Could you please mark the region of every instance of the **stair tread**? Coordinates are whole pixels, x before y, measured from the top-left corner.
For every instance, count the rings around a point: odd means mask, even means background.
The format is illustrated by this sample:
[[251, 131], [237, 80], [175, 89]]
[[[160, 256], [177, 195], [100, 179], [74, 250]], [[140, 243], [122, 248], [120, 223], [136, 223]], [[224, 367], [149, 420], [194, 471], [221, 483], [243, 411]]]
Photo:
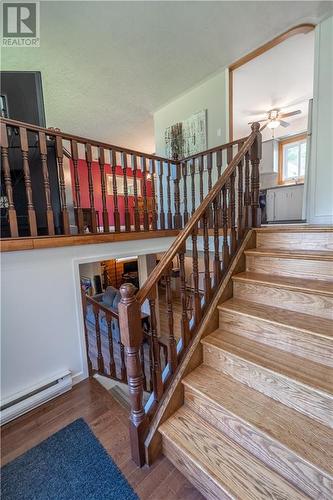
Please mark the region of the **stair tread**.
[[314, 389], [323, 392], [327, 395], [333, 396], [333, 369], [287, 352], [249, 339], [241, 336], [230, 333], [218, 329], [203, 339], [201, 343], [213, 346], [242, 358], [249, 362], [263, 367], [282, 376], [293, 379]]
[[308, 498], [246, 450], [209, 424], [190, 409], [183, 406], [163, 424], [159, 429], [163, 436], [169, 440], [179, 449], [187, 455], [187, 460], [194, 462], [199, 469], [209, 476], [212, 481], [233, 498], [252, 500], [271, 498], [283, 499], [294, 498], [292, 499]]
[[333, 430], [323, 425], [287, 406], [263, 394], [208, 366], [201, 365], [183, 379], [184, 385], [201, 394], [215, 404], [224, 408], [241, 419], [286, 447], [308, 462], [314, 465], [329, 474], [333, 475]]
[[264, 285], [272, 285], [276, 287], [321, 294], [333, 296], [333, 283], [329, 281], [314, 279], [309, 279], [267, 274], [251, 272], [247, 271], [234, 275], [232, 279], [235, 281], [240, 281], [255, 282]]
[[329, 320], [329, 319], [285, 309], [249, 301], [233, 298], [232, 298], [218, 306], [218, 309], [230, 311], [240, 314], [261, 319], [272, 323], [279, 324], [295, 329], [329, 338], [333, 338], [333, 321]]
[[319, 232], [333, 232], [333, 226], [329, 225], [318, 225], [298, 224], [300, 225], [292, 224], [275, 224], [273, 225], [263, 225], [260, 227], [255, 229], [256, 232], [302, 232], [306, 233]]
[[259, 247], [261, 248], [255, 248], [244, 251], [245, 255], [260, 256], [270, 256], [274, 257], [298, 259], [314, 260], [318, 260], [333, 261], [333, 252], [322, 250], [289, 250], [272, 248], [272, 249]]

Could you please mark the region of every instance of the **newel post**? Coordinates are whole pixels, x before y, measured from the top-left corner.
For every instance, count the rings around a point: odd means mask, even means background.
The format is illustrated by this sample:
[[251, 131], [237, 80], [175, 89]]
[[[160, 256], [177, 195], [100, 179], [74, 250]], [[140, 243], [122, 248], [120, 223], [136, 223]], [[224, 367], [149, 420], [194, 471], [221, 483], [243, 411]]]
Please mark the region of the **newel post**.
[[261, 223], [261, 212], [259, 202], [259, 190], [260, 186], [259, 171], [259, 167], [260, 161], [262, 157], [262, 136], [260, 132], [260, 125], [258, 122], [254, 122], [251, 127], [252, 130], [256, 135], [255, 141], [252, 145], [250, 155], [252, 167], [251, 178], [251, 195], [252, 217], [252, 227], [260, 227]]
[[136, 289], [132, 284], [126, 283], [120, 286], [121, 300], [118, 307], [121, 342], [124, 345], [126, 357], [127, 378], [128, 382], [131, 408], [130, 417], [130, 437], [132, 458], [139, 467], [143, 466], [145, 462], [143, 440], [146, 423], [146, 416], [143, 405], [143, 386], [144, 380], [140, 358], [140, 349], [142, 344], [143, 338], [140, 315], [140, 306], [136, 299], [135, 294]]

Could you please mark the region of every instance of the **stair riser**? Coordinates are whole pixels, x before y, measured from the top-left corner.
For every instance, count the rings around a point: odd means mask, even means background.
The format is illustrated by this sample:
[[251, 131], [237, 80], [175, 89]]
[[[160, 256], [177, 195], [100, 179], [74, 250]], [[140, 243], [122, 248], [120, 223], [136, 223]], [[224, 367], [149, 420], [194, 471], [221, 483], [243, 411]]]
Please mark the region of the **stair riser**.
[[318, 279], [330, 281], [333, 281], [333, 265], [332, 261], [304, 259], [293, 259], [269, 256], [262, 256], [246, 255], [246, 270], [252, 272], [268, 274], [272, 275], [275, 274], [282, 276], [287, 276], [311, 279]]
[[185, 385], [185, 404], [198, 414], [208, 422], [239, 444], [307, 494], [314, 498], [330, 499], [333, 486], [333, 480], [313, 466], [278, 442], [230, 412], [223, 407], [211, 401], [189, 387]]
[[215, 500], [232, 500], [232, 497], [227, 494], [220, 486], [215, 483], [209, 475], [204, 471], [184, 452], [182, 448], [178, 447], [174, 442], [163, 436], [162, 439], [162, 452], [185, 477], [202, 493], [205, 498]]
[[303, 232], [305, 233], [297, 232], [294, 233], [290, 232], [276, 232], [272, 233], [266, 232], [257, 232], [256, 236], [257, 248], [281, 249], [288, 250], [292, 249], [297, 250], [310, 250], [333, 251], [333, 231], [328, 232]]
[[219, 323], [221, 330], [236, 334], [250, 339], [294, 354], [327, 366], [333, 367], [333, 343], [332, 339], [315, 335], [302, 331], [290, 328], [284, 325], [271, 323], [255, 317], [252, 317], [225, 310], [220, 310], [219, 315]]
[[315, 315], [321, 317], [331, 319], [333, 318], [333, 296], [315, 293], [292, 290], [286, 288], [263, 285], [259, 283], [233, 280], [233, 296], [238, 299], [279, 307], [289, 310]]
[[204, 344], [203, 355], [205, 364], [228, 375], [254, 389], [259, 391], [276, 400], [304, 414], [329, 427], [333, 427], [332, 417], [333, 405], [333, 398], [328, 394], [302, 384], [295, 380], [281, 375], [277, 372], [273, 372], [263, 367], [250, 362], [242, 358], [214, 346]]

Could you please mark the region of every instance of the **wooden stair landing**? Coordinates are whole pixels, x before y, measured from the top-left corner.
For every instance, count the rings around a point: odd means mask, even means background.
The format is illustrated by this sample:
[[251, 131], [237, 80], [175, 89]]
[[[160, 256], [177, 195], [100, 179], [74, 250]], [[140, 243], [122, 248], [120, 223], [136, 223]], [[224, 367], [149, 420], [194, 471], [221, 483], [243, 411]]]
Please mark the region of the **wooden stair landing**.
[[233, 297], [218, 305], [219, 325], [217, 329], [202, 338], [203, 363], [183, 378], [184, 405], [160, 426], [164, 453], [207, 498], [253, 500], [270, 498], [288, 500], [303, 498], [331, 500], [333, 489], [333, 228], [289, 227], [262, 228], [257, 230], [257, 248], [245, 250], [245, 269], [232, 277]]

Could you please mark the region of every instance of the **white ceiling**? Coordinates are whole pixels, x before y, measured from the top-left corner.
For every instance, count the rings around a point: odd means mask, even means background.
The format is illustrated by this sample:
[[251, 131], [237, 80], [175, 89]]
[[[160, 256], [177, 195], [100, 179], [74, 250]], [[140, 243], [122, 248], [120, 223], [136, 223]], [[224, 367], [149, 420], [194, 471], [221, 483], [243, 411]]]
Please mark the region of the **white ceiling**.
[[154, 149], [152, 112], [219, 69], [225, 67], [243, 55], [291, 27], [302, 22], [317, 22], [328, 14], [332, 7], [332, 2], [297, 1], [293, 2], [263, 2], [149, 1], [144, 2], [82, 1], [73, 2], [41, 1], [41, 35], [40, 48], [5, 48], [2, 52], [2, 70], [40, 70], [42, 74], [47, 120], [47, 126], [58, 126], [63, 130], [150, 152]]
[[[303, 131], [307, 129], [308, 101], [313, 95], [314, 55], [314, 31], [294, 36], [234, 71], [234, 138], [241, 137], [248, 134], [249, 127], [248, 122], [262, 119], [266, 117], [265, 111], [278, 108], [285, 112], [301, 110], [302, 114], [286, 118], [285, 121], [290, 123], [289, 128], [278, 127], [274, 132], [275, 138]], [[272, 137], [272, 131], [268, 128], [263, 131], [263, 138], [268, 139]]]

